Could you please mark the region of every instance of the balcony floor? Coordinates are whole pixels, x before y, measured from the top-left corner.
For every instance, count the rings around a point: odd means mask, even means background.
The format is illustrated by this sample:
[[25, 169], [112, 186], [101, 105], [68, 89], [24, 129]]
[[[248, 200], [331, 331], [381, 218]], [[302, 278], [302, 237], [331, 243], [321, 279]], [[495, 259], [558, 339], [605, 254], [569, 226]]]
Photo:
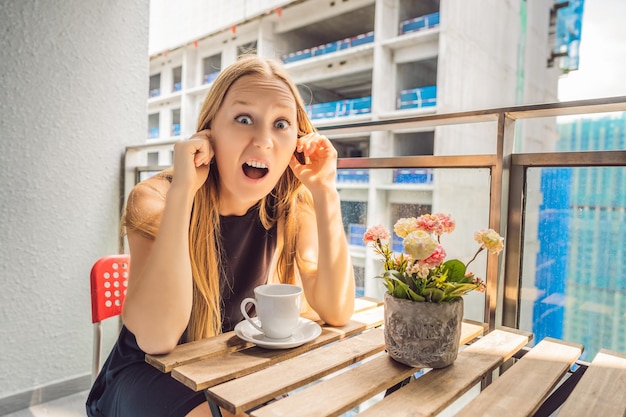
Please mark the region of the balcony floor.
[[88, 391], [84, 391], [48, 402], [37, 405], [2, 416], [5, 417], [85, 417], [85, 403], [88, 395]]

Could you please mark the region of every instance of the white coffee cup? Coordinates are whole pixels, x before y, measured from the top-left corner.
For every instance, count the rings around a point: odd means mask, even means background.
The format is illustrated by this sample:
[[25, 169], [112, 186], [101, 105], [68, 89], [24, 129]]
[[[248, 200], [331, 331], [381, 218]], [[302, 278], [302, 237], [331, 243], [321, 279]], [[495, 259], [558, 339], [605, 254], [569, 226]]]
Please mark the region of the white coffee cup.
[[[293, 333], [298, 324], [301, 312], [302, 294], [302, 288], [298, 286], [289, 284], [268, 284], [259, 286], [254, 289], [255, 298], [247, 298], [242, 301], [240, 307], [242, 313], [245, 319], [255, 328], [264, 334], [268, 338], [280, 339], [290, 337]], [[246, 308], [249, 303], [255, 304], [258, 320], [256, 321], [247, 314]]]

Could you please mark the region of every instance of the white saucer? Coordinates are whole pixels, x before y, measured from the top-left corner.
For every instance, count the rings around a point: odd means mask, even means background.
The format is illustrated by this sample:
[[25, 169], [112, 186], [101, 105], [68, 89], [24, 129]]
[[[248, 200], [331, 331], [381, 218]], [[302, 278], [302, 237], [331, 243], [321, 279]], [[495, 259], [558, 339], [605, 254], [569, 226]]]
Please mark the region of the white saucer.
[[[318, 337], [321, 333], [321, 327], [315, 322], [304, 318], [300, 318], [297, 326], [292, 335], [288, 338], [278, 339], [269, 338], [252, 326], [248, 321], [244, 320], [240, 322], [235, 326], [234, 330], [237, 336], [246, 341], [256, 344], [257, 346], [269, 349], [283, 349], [296, 347], [308, 342]], [[255, 323], [258, 323], [258, 319], [254, 318]]]

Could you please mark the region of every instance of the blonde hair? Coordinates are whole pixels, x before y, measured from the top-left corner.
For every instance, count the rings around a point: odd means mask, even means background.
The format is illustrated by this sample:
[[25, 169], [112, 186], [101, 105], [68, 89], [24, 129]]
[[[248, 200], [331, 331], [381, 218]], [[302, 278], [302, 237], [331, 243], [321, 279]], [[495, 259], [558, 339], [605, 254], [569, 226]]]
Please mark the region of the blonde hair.
[[[220, 221], [218, 209], [219, 181], [219, 173], [216, 165], [212, 165], [206, 182], [197, 192], [194, 199], [189, 228], [190, 257], [193, 279], [193, 302], [191, 315], [187, 330], [186, 338], [191, 341], [219, 334], [222, 327], [220, 284], [223, 274], [221, 267], [220, 230]], [[280, 219], [284, 219], [284, 243], [276, 264], [276, 273], [280, 282], [295, 283], [295, 264], [300, 264], [301, 260], [296, 256], [296, 238], [297, 226], [296, 217], [298, 210], [312, 210], [312, 200], [309, 193], [290, 169], [286, 169], [271, 193], [260, 201], [259, 216], [264, 228], [269, 230]], [[289, 88], [295, 99], [297, 115], [298, 135], [302, 136], [312, 132], [314, 128], [307, 114], [302, 100], [295, 85], [279, 62], [254, 56], [244, 56], [221, 72], [203, 102], [198, 120], [197, 131], [209, 129], [231, 86], [241, 77], [249, 75], [258, 75], [282, 81]], [[127, 212], [126, 226], [135, 228], [141, 233], [154, 237], [158, 228], [152, 221], [133, 222]]]

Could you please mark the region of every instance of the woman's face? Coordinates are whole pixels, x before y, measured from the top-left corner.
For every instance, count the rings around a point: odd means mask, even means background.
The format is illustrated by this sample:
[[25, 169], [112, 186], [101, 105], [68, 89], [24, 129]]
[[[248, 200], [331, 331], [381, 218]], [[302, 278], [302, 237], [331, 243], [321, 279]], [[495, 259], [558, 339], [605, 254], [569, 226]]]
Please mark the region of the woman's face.
[[215, 161], [219, 169], [220, 177], [220, 215], [242, 215], [255, 203], [269, 194], [285, 171], [296, 147], [298, 130], [295, 98], [287, 86], [280, 80], [256, 75], [250, 75], [239, 78], [229, 89], [211, 125], [212, 144], [215, 152]]

